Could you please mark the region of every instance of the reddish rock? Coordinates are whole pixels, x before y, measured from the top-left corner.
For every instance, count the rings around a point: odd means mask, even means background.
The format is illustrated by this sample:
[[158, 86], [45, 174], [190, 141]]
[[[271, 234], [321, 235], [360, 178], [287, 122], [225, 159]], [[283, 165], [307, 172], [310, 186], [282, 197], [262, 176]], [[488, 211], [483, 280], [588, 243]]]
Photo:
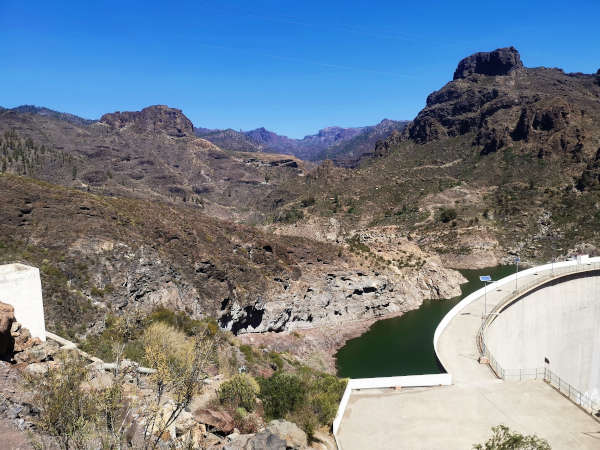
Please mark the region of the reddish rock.
[[203, 424], [208, 425], [225, 434], [230, 434], [234, 428], [234, 420], [227, 412], [208, 409], [197, 409], [193, 415], [195, 420]]

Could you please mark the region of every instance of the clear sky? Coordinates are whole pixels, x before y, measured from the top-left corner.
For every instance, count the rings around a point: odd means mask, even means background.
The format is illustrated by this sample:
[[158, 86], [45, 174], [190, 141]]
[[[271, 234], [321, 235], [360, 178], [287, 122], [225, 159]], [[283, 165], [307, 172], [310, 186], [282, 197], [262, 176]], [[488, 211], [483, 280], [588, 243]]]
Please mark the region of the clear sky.
[[459, 60], [472, 53], [513, 45], [519, 50], [525, 65], [561, 67], [567, 71], [592, 73], [600, 68], [600, 0], [438, 1], [304, 1], [261, 0], [257, 1], [40, 1], [0, 0], [0, 105], [7, 107], [33, 104], [92, 118], [118, 110], [137, 110], [152, 104], [164, 104], [182, 109], [197, 127], [251, 129], [261, 126], [292, 137], [301, 137], [329, 125], [354, 126], [374, 124], [385, 118], [411, 120], [424, 105], [427, 95], [449, 81]]

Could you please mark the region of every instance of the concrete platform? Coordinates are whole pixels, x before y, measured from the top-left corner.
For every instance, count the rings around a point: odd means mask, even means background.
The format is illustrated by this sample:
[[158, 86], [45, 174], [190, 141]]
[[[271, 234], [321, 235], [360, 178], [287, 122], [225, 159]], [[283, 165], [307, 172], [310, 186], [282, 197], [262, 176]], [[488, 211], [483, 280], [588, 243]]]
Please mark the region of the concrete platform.
[[484, 442], [491, 434], [491, 427], [500, 424], [504, 424], [522, 433], [538, 435], [548, 440], [553, 449], [600, 449], [600, 423], [542, 381], [506, 382], [499, 380], [491, 380], [469, 385], [456, 385], [432, 388], [408, 388], [398, 392], [377, 390], [353, 391], [338, 433], [342, 450], [375, 449], [470, 449], [474, 444]]

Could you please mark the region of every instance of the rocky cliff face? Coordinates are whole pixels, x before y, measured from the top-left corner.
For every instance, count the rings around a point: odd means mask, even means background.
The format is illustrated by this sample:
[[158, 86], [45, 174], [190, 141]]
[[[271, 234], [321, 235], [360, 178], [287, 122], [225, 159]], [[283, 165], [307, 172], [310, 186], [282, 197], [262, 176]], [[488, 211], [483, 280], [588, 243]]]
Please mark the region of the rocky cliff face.
[[494, 76], [507, 75], [512, 71], [523, 67], [519, 53], [514, 47], [507, 47], [494, 50], [490, 52], [480, 52], [463, 59], [459, 63], [453, 78], [455, 80], [462, 78], [466, 78], [473, 74], [478, 74], [490, 76]]
[[385, 154], [384, 150], [395, 146], [404, 139], [422, 144], [476, 133], [471, 143], [482, 154], [494, 153], [509, 147], [518, 147], [540, 158], [554, 157], [560, 159], [566, 156], [577, 162], [595, 155], [597, 148], [597, 139], [600, 133], [594, 119], [600, 117], [599, 90], [594, 84], [594, 75], [566, 74], [559, 69], [538, 68], [534, 69], [524, 68], [517, 50], [511, 47], [484, 53], [478, 53], [462, 60], [457, 67], [453, 80], [441, 89], [430, 94], [427, 99], [427, 106], [420, 112], [401, 137], [392, 135], [389, 142], [380, 144], [379, 153]]
[[305, 270], [301, 279], [295, 282], [282, 280], [282, 291], [271, 294], [270, 299], [260, 298], [253, 304], [243, 307], [236, 303], [226, 305], [219, 319], [221, 326], [236, 333], [260, 332], [273, 331], [277, 332], [325, 326], [340, 325], [350, 322], [377, 318], [405, 312], [417, 308], [424, 299], [450, 298], [460, 294], [459, 284], [465, 280], [459, 273], [431, 263], [418, 270], [406, 271], [402, 273], [372, 271], [341, 270], [333, 266], [327, 273]]

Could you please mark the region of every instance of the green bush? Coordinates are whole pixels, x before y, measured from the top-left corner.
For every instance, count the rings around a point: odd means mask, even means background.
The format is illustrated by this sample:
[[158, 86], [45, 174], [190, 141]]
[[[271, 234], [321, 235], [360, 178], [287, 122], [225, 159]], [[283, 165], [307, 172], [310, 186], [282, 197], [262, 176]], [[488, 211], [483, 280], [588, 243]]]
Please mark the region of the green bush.
[[271, 419], [285, 418], [297, 424], [312, 438], [314, 431], [321, 425], [331, 425], [337, 411], [338, 405], [346, 386], [346, 381], [331, 375], [318, 372], [307, 367], [300, 367], [297, 373], [293, 374], [278, 371], [270, 379], [260, 378], [259, 382], [261, 389], [260, 396], [262, 400], [266, 418]]
[[260, 387], [254, 378], [247, 374], [236, 374], [230, 379], [221, 384], [218, 394], [220, 402], [235, 408], [242, 408], [247, 411], [251, 411], [254, 409], [257, 395], [260, 391]]
[[272, 363], [274, 363], [278, 370], [282, 369], [284, 365], [284, 363], [283, 359], [279, 353], [275, 352], [270, 352], [268, 356]]
[[301, 378], [294, 374], [279, 372], [279, 371], [269, 378], [259, 378], [260, 390], [260, 397], [263, 403], [265, 414], [268, 419], [284, 418], [289, 413], [290, 413], [306, 404], [307, 398], [307, 392], [306, 387]]
[[247, 344], [243, 344], [239, 346], [240, 353], [241, 352], [244, 356], [246, 361], [249, 365], [257, 361], [256, 360], [257, 356], [253, 347]]
[[446, 223], [450, 222], [457, 218], [457, 211], [453, 208], [443, 208], [440, 213], [439, 218], [441, 222]]
[[302, 208], [306, 208], [311, 206], [315, 204], [315, 199], [313, 196], [309, 196], [301, 201], [301, 206]]
[[473, 449], [478, 450], [551, 450], [549, 443], [544, 439], [540, 438], [535, 435], [523, 435], [517, 432], [511, 431], [506, 425], [499, 425], [492, 428], [493, 435], [483, 444], [477, 444], [473, 446]]

